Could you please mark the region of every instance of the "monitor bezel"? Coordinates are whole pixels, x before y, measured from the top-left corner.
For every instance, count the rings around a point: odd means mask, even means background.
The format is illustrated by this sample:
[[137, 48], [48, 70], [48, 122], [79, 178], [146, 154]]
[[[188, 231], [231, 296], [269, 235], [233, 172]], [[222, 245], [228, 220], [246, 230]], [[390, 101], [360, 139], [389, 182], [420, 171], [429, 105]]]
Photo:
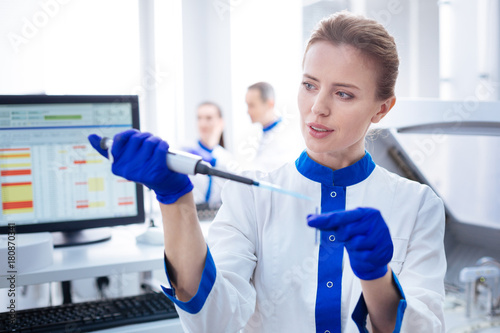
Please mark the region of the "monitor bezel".
[[[133, 216], [105, 218], [101, 218], [82, 220], [60, 221], [29, 224], [14, 224], [14, 230], [9, 225], [0, 227], [0, 234], [8, 234], [15, 230], [15, 233], [61, 232], [76, 231], [80, 230], [145, 223], [144, 192], [143, 185], [136, 183], [137, 209], [137, 214]], [[0, 105], [45, 104], [51, 104], [116, 103], [130, 103], [132, 107], [132, 128], [140, 130], [139, 100], [137, 95], [0, 95]]]

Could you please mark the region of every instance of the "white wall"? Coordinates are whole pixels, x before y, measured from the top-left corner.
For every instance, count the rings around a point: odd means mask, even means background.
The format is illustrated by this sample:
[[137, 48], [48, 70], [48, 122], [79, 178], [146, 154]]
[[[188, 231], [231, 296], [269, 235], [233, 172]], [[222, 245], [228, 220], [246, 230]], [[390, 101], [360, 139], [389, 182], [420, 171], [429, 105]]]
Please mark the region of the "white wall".
[[[112, 94], [144, 93], [153, 88], [157, 90], [158, 134], [175, 143], [194, 139], [196, 135], [195, 120], [195, 106], [203, 100], [210, 99], [221, 104], [227, 124], [226, 145], [235, 152], [245, 136], [254, 130], [246, 113], [244, 98], [247, 86], [258, 81], [268, 81], [276, 87], [278, 110], [297, 118], [296, 101], [303, 47], [302, 5], [316, 1], [287, 0], [197, 0], [155, 1], [155, 69], [140, 67], [140, 43], [137, 0], [79, 0], [25, 0], [21, 3], [15, 0], [0, 0], [0, 94], [42, 93]], [[401, 59], [400, 75], [396, 90], [398, 97], [440, 97], [450, 99], [462, 99], [483, 92], [480, 99], [498, 100], [499, 64], [499, 26], [500, 7], [497, 0], [469, 1], [465, 0], [445, 1], [425, 0], [338, 0], [338, 6], [345, 6], [378, 20], [395, 36]], [[438, 22], [446, 5], [455, 17], [448, 27]], [[448, 40], [440, 40], [448, 33]]]
[[173, 146], [183, 138], [185, 132], [184, 109], [184, 89], [183, 84], [184, 80], [183, 61], [182, 5], [181, 0], [171, 0], [167, 1], [157, 0], [140, 0], [139, 5], [141, 9], [142, 26], [141, 37], [141, 72], [142, 76], [141, 84], [138, 88], [147, 103], [142, 108], [142, 112], [147, 114], [146, 128], [166, 140]]
[[499, 50], [500, 38], [500, 27], [499, 23], [500, 7], [498, 0], [482, 0], [476, 1], [456, 0], [454, 1], [443, 1], [440, 6], [441, 47], [440, 51], [441, 77], [441, 98], [451, 100], [464, 100], [474, 98], [481, 100], [497, 100], [500, 96], [498, 91], [500, 54]]
[[[229, 15], [226, 15], [225, 7], [217, 7], [218, 0], [183, 0], [182, 5], [183, 63], [184, 113], [183, 117], [185, 126], [185, 131], [180, 139], [181, 143], [197, 140], [196, 113], [197, 104], [209, 100], [215, 102], [221, 106], [226, 124], [231, 125], [232, 110], [231, 95], [232, 88], [231, 79], [230, 24]], [[232, 127], [227, 125], [224, 135], [229, 148], [231, 148]]]
[[439, 98], [439, 9], [436, 0], [350, 0], [354, 11], [374, 19], [383, 24], [390, 34], [394, 36], [400, 59], [399, 77], [396, 86], [396, 96], [416, 98], [424, 97], [429, 98]]
[[62, 94], [119, 94], [130, 93], [138, 81], [139, 59], [137, 2], [133, 0], [121, 1], [72, 1], [64, 0], [26, 1], [0, 0], [0, 67], [2, 75], [0, 82], [0, 93], [7, 94], [39, 93]]
[[30, 29], [27, 27], [32, 25], [31, 21], [34, 13], [41, 9], [36, 0], [28, 0], [23, 2], [23, 6], [20, 6], [18, 1], [8, 0], [0, 0], [0, 93], [5, 94], [28, 93], [40, 93], [44, 91], [43, 70], [43, 59], [42, 55], [43, 51], [42, 36], [38, 29]]
[[273, 85], [276, 95], [276, 109], [291, 126], [296, 126], [298, 136], [301, 136], [298, 125], [297, 94], [301, 80], [302, 42], [302, 0], [277, 0], [273, 1], [259, 0], [238, 1], [230, 13], [231, 17], [231, 71], [233, 95], [233, 119], [232, 123], [237, 156], [249, 143], [246, 139], [255, 134], [256, 127], [252, 126], [247, 111], [245, 97], [248, 86], [259, 81], [266, 81]]
[[[182, 103], [182, 34], [181, 1], [131, 0], [28, 0], [21, 2], [14, 0], [0, 0], [0, 80], [0, 94], [130, 94], [139, 95], [141, 115], [141, 128], [155, 133], [175, 143], [183, 132], [184, 122], [177, 122], [183, 112]], [[143, 18], [139, 26], [140, 14]]]
[[196, 105], [206, 99], [212, 100], [221, 105], [223, 110], [226, 124], [225, 135], [226, 146], [237, 155], [243, 141], [250, 135], [254, 135], [257, 129], [252, 125], [248, 116], [245, 101], [245, 96], [248, 86], [259, 81], [267, 81], [273, 85], [276, 91], [277, 103], [277, 111], [283, 113], [288, 121], [295, 122], [299, 119], [296, 104], [296, 95], [300, 81], [300, 71], [302, 52], [302, 31], [301, 27], [302, 9], [302, 2], [298, 0], [289, 1], [283, 0], [268, 1], [260, 0], [245, 1], [213, 0], [184, 0], [183, 5], [183, 24], [184, 116], [185, 126], [184, 141], [196, 140], [195, 113]]

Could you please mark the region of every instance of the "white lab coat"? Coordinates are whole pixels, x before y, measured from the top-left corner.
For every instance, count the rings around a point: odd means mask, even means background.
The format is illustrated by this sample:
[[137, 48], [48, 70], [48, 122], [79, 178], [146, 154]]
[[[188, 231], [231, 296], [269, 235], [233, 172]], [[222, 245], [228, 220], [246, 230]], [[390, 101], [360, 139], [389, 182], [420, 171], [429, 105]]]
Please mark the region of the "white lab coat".
[[[306, 216], [321, 207], [322, 183], [303, 177], [295, 163], [289, 163], [261, 179], [314, 198], [313, 202], [228, 181], [223, 191], [223, 204], [209, 230], [207, 242], [210, 251], [198, 294], [189, 303], [175, 301], [185, 332], [254, 332], [266, 333], [287, 332], [316, 332], [315, 304], [318, 287], [318, 274], [321, 257], [315, 239], [315, 230], [307, 226]], [[416, 333], [444, 332], [444, 316], [442, 306], [444, 299], [444, 277], [446, 266], [443, 240], [444, 234], [444, 210], [442, 202], [429, 187], [395, 175], [375, 165], [368, 177], [356, 180], [354, 184], [345, 187], [345, 208], [372, 207], [379, 209], [390, 230], [395, 252], [390, 265], [406, 297], [406, 309], [403, 316], [401, 332]], [[362, 292], [359, 279], [352, 273], [347, 252], [344, 252], [341, 282], [341, 307], [340, 316], [342, 332], [359, 332], [351, 317]], [[216, 264], [210, 279], [211, 257]], [[172, 295], [174, 291], [164, 288], [165, 293]], [[324, 200], [328, 200], [327, 192], [323, 191]], [[191, 302], [199, 304], [194, 311]]]
[[293, 162], [305, 147], [299, 126], [285, 119], [278, 122], [272, 129], [262, 132], [259, 140], [254, 159], [248, 164], [242, 163], [243, 167], [248, 170], [258, 170], [266, 172], [269, 172], [279, 167], [288, 162]]
[[[206, 175], [197, 174], [195, 175], [188, 175], [194, 187], [193, 192], [194, 199], [196, 204], [208, 203], [210, 207], [215, 208], [220, 206], [221, 202], [221, 192], [226, 180], [219, 177], [209, 177]], [[228, 167], [233, 159], [230, 153], [218, 144], [212, 151], [212, 155], [216, 160], [215, 168], [222, 170], [227, 171]], [[211, 192], [207, 195], [208, 190]], [[208, 196], [208, 202], [206, 199]]]

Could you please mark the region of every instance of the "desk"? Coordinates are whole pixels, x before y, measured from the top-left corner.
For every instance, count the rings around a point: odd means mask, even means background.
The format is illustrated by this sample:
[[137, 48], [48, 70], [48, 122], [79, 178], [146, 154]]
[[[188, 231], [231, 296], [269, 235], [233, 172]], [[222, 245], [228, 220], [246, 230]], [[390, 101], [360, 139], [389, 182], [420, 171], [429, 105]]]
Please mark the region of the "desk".
[[[163, 258], [163, 245], [149, 245], [136, 242], [135, 237], [145, 230], [143, 226], [131, 225], [131, 226], [112, 227], [112, 236], [110, 240], [99, 243], [71, 247], [55, 248], [53, 255], [53, 264], [45, 268], [16, 276], [16, 286], [39, 284], [51, 282], [67, 281], [100, 276], [115, 275], [127, 273], [140, 272], [164, 269]], [[8, 288], [9, 282], [6, 278], [8, 274], [1, 274], [0, 279], [0, 288]], [[210, 222], [201, 222], [200, 224], [205, 235]]]
[[[163, 269], [163, 246], [148, 245], [136, 243], [135, 236], [145, 229], [141, 226], [112, 227], [112, 236], [110, 240], [99, 243], [71, 247], [55, 248], [53, 254], [53, 265], [36, 271], [16, 275], [16, 285], [19, 286], [73, 280], [92, 277]], [[4, 277], [8, 275], [0, 275], [0, 288], [7, 288], [9, 283]]]
[[[68, 281], [99, 276], [119, 275], [119, 274], [160, 270], [164, 270], [163, 257], [164, 245], [149, 245], [136, 242], [135, 237], [144, 231], [144, 226], [131, 225], [112, 228], [112, 239], [100, 243], [62, 248], [55, 248], [53, 262], [51, 266], [32, 272], [16, 275], [16, 286], [39, 284], [51, 282]], [[166, 320], [98, 331], [104, 333], [131, 332], [146, 332], [183, 333], [179, 319]], [[9, 284], [4, 273], [0, 277], [0, 288], [8, 288]], [[210, 222], [201, 222], [202, 229], [205, 235]]]

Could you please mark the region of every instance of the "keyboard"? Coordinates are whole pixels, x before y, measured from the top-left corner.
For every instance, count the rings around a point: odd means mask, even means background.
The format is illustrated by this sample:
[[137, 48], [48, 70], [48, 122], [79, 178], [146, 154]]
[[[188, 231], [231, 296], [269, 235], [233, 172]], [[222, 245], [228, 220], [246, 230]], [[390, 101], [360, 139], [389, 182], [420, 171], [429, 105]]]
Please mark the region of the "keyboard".
[[151, 292], [134, 296], [70, 304], [16, 311], [16, 324], [11, 324], [10, 312], [0, 313], [0, 333], [9, 332], [49, 332], [53, 333], [64, 332], [85, 332], [121, 326], [179, 317], [172, 302], [162, 292]]
[[215, 217], [218, 211], [219, 207], [215, 207], [213, 208], [208, 207], [208, 204], [197, 204], [197, 211], [198, 219], [201, 221], [212, 221]]
[[215, 217], [218, 211], [219, 210], [210, 209], [206, 209], [208, 210], [198, 210], [197, 213], [199, 221], [212, 221]]

